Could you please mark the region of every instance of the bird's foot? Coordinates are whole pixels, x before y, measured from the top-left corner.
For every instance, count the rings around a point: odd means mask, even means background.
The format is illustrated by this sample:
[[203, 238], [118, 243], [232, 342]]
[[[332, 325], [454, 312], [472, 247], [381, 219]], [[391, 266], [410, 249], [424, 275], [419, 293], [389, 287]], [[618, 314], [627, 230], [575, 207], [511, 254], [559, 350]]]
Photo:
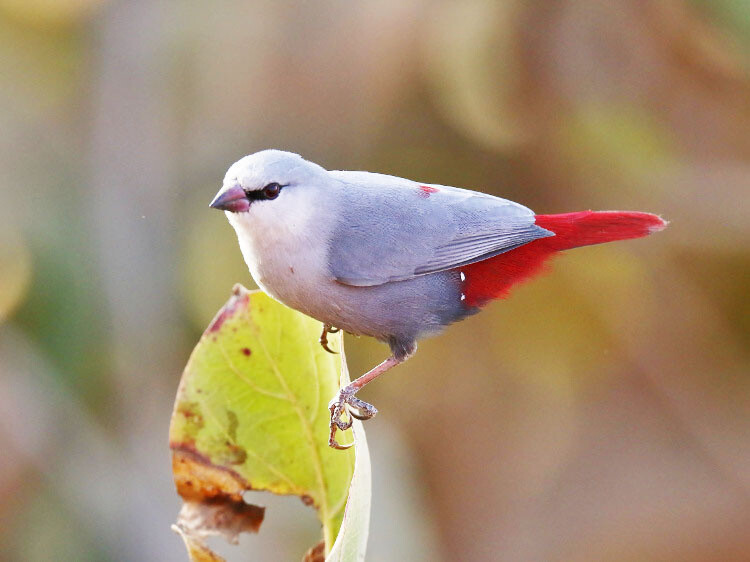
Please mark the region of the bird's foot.
[[350, 415], [359, 420], [364, 421], [369, 420], [377, 414], [378, 410], [372, 405], [360, 399], [355, 396], [351, 396], [348, 402], [347, 401], [348, 406], [347, 410]]
[[327, 337], [329, 333], [336, 333], [340, 331], [340, 328], [335, 328], [329, 324], [323, 324], [323, 329], [320, 337], [319, 342], [324, 349], [328, 352], [334, 354], [339, 353], [328, 348], [328, 337]]
[[[351, 427], [355, 418], [359, 420], [367, 420], [373, 417], [377, 414], [377, 409], [372, 405], [354, 396], [355, 390], [348, 387], [345, 387], [339, 391], [335, 398], [329, 403], [330, 421], [329, 446], [336, 449], [348, 449], [354, 444], [342, 445], [336, 441], [335, 436], [337, 430], [345, 431]], [[344, 418], [345, 413], [348, 419]]]

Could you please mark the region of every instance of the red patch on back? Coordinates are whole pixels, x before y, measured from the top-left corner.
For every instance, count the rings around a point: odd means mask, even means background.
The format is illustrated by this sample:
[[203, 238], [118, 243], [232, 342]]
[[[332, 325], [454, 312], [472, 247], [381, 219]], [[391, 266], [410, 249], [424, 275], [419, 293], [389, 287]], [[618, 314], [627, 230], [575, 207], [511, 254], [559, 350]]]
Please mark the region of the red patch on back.
[[574, 213], [535, 216], [537, 225], [555, 233], [555, 236], [535, 240], [518, 248], [486, 260], [459, 268], [465, 274], [464, 291], [466, 305], [470, 307], [482, 306], [493, 299], [506, 297], [513, 286], [543, 271], [546, 260], [557, 252], [576, 247], [618, 240], [642, 237], [665, 228], [667, 223], [656, 215], [636, 212], [602, 212], [585, 211]]
[[419, 192], [421, 196], [426, 197], [428, 197], [433, 193], [439, 192], [439, 189], [435, 187], [427, 185], [420, 184], [419, 187], [420, 192]]

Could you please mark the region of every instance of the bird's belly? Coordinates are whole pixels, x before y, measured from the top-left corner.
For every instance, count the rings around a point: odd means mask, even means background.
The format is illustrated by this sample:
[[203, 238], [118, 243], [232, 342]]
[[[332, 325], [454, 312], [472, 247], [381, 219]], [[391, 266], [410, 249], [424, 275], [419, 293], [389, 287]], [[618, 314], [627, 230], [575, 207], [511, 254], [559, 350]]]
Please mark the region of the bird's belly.
[[354, 334], [371, 336], [386, 341], [393, 338], [409, 340], [437, 333], [445, 326], [463, 318], [475, 310], [466, 308], [460, 298], [460, 283], [457, 277], [448, 272], [403, 281], [363, 287], [345, 285], [328, 278], [320, 278], [314, 283], [301, 279], [293, 286], [287, 283], [266, 285], [263, 289], [279, 301], [320, 321]]
[[278, 245], [274, 248], [264, 249], [259, 259], [254, 247], [243, 247], [243, 254], [254, 279], [262, 290], [280, 302], [320, 321], [354, 334], [371, 336], [383, 340], [392, 338], [411, 339], [439, 332], [443, 327], [472, 313], [461, 300], [461, 281], [458, 273], [449, 271], [426, 275], [407, 280], [372, 286], [352, 286], [337, 282], [326, 269], [316, 265], [328, 263], [325, 255], [314, 255], [317, 249], [311, 248], [306, 252], [299, 252], [297, 248], [288, 248]]

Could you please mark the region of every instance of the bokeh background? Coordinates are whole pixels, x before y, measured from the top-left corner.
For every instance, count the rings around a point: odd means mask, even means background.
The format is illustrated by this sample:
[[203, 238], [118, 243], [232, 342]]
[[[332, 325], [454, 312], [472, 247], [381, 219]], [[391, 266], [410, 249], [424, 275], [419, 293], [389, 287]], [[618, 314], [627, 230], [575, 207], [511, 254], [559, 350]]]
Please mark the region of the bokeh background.
[[[750, 220], [750, 4], [745, 0], [646, 0], [293, 2], [121, 0], [0, 0], [0, 560], [186, 560], [181, 540], [168, 529], [180, 505], [171, 482], [167, 429], [179, 375], [193, 345], [236, 281], [253, 287], [227, 220], [207, 207], [229, 164], [245, 154], [270, 147], [292, 150], [331, 169], [367, 169], [431, 182], [475, 188], [519, 201], [542, 213], [595, 209], [653, 210], [671, 221], [670, 229], [651, 238], [577, 250], [558, 260], [551, 273], [420, 347], [417, 357], [362, 392], [382, 413], [367, 425], [375, 477], [369, 560], [729, 561], [750, 559], [750, 386], [748, 289]], [[235, 560], [297, 560], [318, 535], [316, 515], [295, 498], [271, 499], [265, 529], [223, 552]], [[347, 345], [353, 374], [385, 358], [387, 349], [376, 342], [351, 338]]]

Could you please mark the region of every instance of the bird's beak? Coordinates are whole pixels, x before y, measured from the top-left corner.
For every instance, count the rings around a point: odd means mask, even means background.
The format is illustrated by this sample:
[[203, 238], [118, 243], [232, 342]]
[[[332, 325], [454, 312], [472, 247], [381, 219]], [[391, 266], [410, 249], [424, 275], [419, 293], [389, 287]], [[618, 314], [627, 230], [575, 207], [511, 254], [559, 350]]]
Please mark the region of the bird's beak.
[[233, 186], [219, 192], [209, 206], [219, 210], [234, 212], [240, 212], [247, 211], [250, 207], [250, 203], [243, 189], [238, 186]]

